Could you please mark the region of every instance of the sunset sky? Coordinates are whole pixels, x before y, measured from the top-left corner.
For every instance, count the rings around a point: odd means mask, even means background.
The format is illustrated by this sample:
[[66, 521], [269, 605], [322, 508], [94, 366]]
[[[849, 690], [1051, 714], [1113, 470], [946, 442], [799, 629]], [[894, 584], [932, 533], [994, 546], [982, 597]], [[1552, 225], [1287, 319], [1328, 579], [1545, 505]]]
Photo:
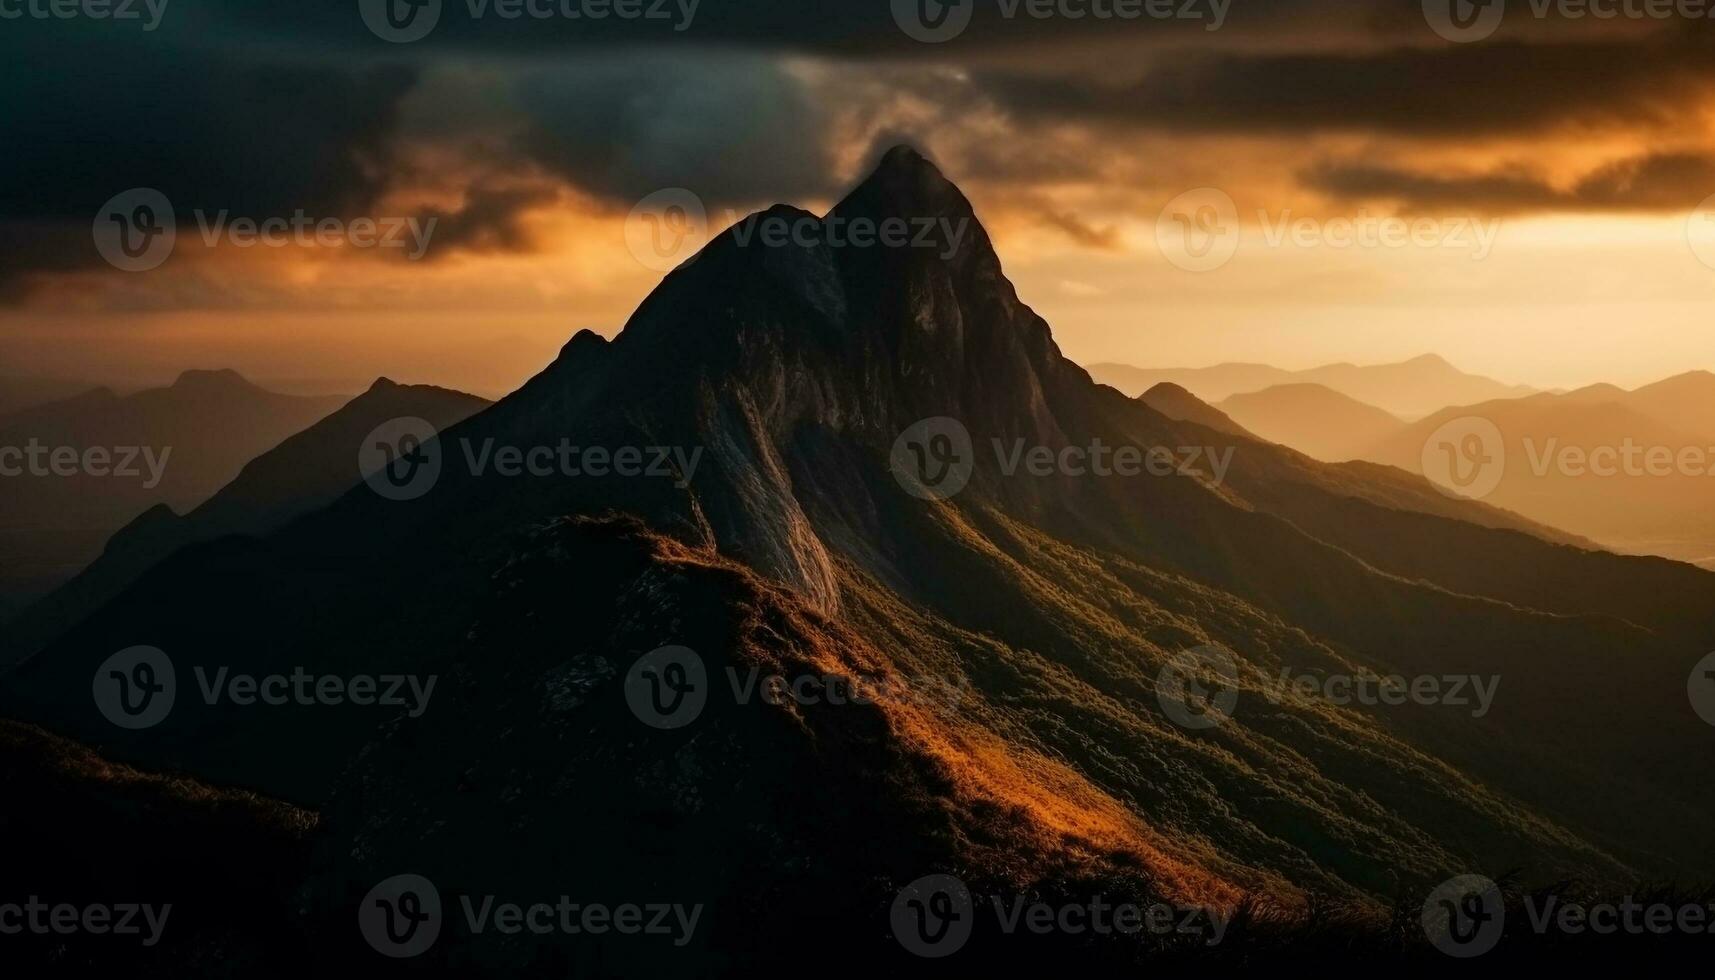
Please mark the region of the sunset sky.
[[[651, 193], [685, 187], [705, 203], [713, 224], [781, 200], [821, 212], [891, 143], [916, 144], [971, 196], [1023, 298], [1047, 318], [1071, 358], [1176, 367], [1245, 359], [1286, 366], [1400, 360], [1428, 352], [1506, 381], [1558, 388], [1605, 380], [1630, 386], [1715, 364], [1715, 224], [1714, 31], [1705, 19], [1624, 16], [1574, 19], [1515, 0], [1491, 37], [1457, 44], [1434, 32], [1422, 0], [1234, 0], [1215, 31], [1211, 0], [1191, 3], [1187, 20], [1004, 17], [999, 0], [978, 0], [969, 29], [945, 44], [913, 40], [884, 0], [709, 0], [666, 3], [658, 20], [472, 17], [465, 0], [448, 0], [433, 33], [415, 43], [385, 43], [366, 28], [356, 0], [170, 0], [153, 31], [136, 22], [21, 18], [0, 24], [5, 100], [0, 126], [0, 373], [131, 384], [168, 381], [185, 367], [227, 367], [294, 390], [355, 391], [380, 375], [498, 395], [535, 373], [578, 328], [614, 334], [661, 275], [627, 248], [628, 215]], [[256, 218], [436, 218], [426, 254], [319, 242], [239, 248], [227, 237], [206, 245], [195, 212]], [[173, 255], [152, 272], [120, 272], [98, 255], [90, 230], [105, 202], [138, 186], [160, 190], [179, 219]], [[1230, 197], [1241, 227], [1236, 255], [1211, 272], [1181, 269], [1161, 245], [1164, 206], [1201, 187]], [[1344, 243], [1343, 228], [1390, 221], [1440, 232], [1391, 246]]]

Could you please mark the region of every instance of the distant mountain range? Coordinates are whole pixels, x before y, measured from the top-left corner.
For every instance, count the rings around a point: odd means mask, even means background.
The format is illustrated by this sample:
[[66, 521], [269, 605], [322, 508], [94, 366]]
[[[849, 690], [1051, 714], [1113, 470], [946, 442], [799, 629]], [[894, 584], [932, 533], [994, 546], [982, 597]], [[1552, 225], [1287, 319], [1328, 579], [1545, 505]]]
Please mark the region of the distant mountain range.
[[[1622, 552], [1658, 555], [1715, 568], [1715, 522], [1708, 471], [1715, 470], [1715, 373], [1691, 372], [1631, 391], [1608, 385], [1447, 407], [1417, 422], [1407, 422], [1322, 385], [1282, 384], [1208, 405], [1174, 384], [1162, 383], [1139, 399], [1171, 417], [1253, 434], [1329, 462], [1368, 460], [1423, 474], [1426, 448], [1455, 427], [1462, 440], [1473, 418], [1493, 427], [1495, 443], [1505, 450], [1494, 459], [1505, 471], [1482, 490], [1479, 499]], [[1612, 450], [1622, 465], [1610, 476], [1594, 471], [1580, 460]], [[1626, 474], [1623, 463], [1626, 446], [1635, 446], [1637, 472]], [[1652, 475], [1644, 454], [1654, 450], [1661, 464]]]
[[185, 371], [172, 386], [121, 396], [104, 387], [0, 417], [0, 463], [16, 474], [0, 478], [0, 594], [16, 604], [40, 594], [70, 577], [98, 554], [108, 536], [150, 508], [161, 504], [181, 511], [197, 505], [235, 477], [246, 463], [339, 407], [347, 398], [289, 396], [263, 390], [232, 371]]
[[[1715, 868], [1706, 817], [1715, 801], [1707, 728], [1686, 703], [1686, 679], [1715, 632], [1715, 575], [1672, 561], [1616, 556], [1501, 508], [1450, 497], [1419, 476], [1372, 463], [1329, 465], [1249, 435], [1167, 389], [1153, 398], [1199, 414], [1185, 422], [1101, 384], [1060, 354], [1047, 324], [1020, 301], [965, 196], [914, 150], [897, 148], [825, 218], [781, 206], [749, 218], [664, 279], [614, 341], [584, 331], [524, 387], [410, 451], [441, 463], [433, 483], [404, 496], [361, 486], [267, 534], [224, 538], [176, 551], [3, 678], [0, 712], [90, 743], [131, 764], [266, 793], [319, 816], [311, 858], [265, 869], [282, 877], [310, 935], [345, 937], [365, 889], [408, 868], [453, 895], [559, 896], [573, 868], [577, 895], [706, 901], [709, 932], [683, 951], [598, 934], [518, 943], [494, 932], [445, 940], [414, 967], [588, 965], [616, 974], [717, 973], [741, 951], [785, 967], [835, 948], [848, 969], [899, 963], [887, 916], [902, 887], [928, 873], [957, 875], [976, 895], [1100, 893], [1231, 908], [1245, 895], [1337, 902], [1385, 921], [1397, 901], [1467, 871], [1614, 884]], [[193, 673], [435, 675], [435, 702], [418, 716], [286, 704], [260, 711], [195, 696]], [[168, 653], [183, 685], [171, 715], [151, 729], [118, 730], [91, 701], [91, 677], [108, 656], [142, 642]], [[1281, 676], [1499, 677], [1493, 711], [1353, 703], [1279, 689]], [[560, 469], [522, 477], [471, 463], [485, 449], [678, 447], [657, 476]], [[761, 222], [851, 223], [969, 228], [931, 248], [774, 244]], [[1052, 960], [1093, 942], [1020, 935], [986, 937], [993, 962]], [[1190, 657], [1231, 657], [1230, 672], [1195, 667], [1185, 686], [1232, 691], [1230, 713], [1162, 686]], [[770, 675], [793, 694], [744, 700], [727, 678]], [[1087, 465], [1121, 450], [1167, 465], [1136, 472]], [[860, 700], [828, 696], [856, 682], [886, 693]], [[665, 721], [698, 691], [698, 713]]]
[[1570, 392], [1447, 408], [1377, 441], [1363, 457], [1423, 473], [1426, 449], [1451, 432], [1462, 442], [1474, 419], [1492, 427], [1490, 440], [1504, 448], [1504, 455], [1485, 449], [1499, 473], [1482, 499], [1628, 552], [1658, 554], [1707, 565], [1715, 562], [1715, 374], [1697, 371], [1631, 391], [1604, 384]]
[[1097, 382], [1110, 385], [1134, 397], [1165, 381], [1180, 386], [1207, 403], [1217, 404], [1237, 395], [1283, 385], [1309, 384], [1322, 386], [1405, 419], [1417, 419], [1447, 406], [1518, 397], [1535, 393], [1536, 389], [1510, 385], [1461, 371], [1437, 355], [1426, 355], [1396, 364], [1365, 366], [1338, 364], [1294, 372], [1266, 365], [1233, 363], [1204, 368], [1148, 369], [1109, 363], [1091, 365], [1088, 370]]
[[389, 421], [402, 418], [422, 419], [438, 429], [454, 425], [490, 404], [486, 399], [437, 387], [399, 385], [383, 377], [360, 396], [248, 463], [233, 481], [182, 517], [165, 503], [155, 505], [116, 533], [93, 564], [67, 583], [34, 604], [5, 630], [9, 648], [0, 662], [24, 658], [114, 596], [146, 570], [189, 545], [233, 535], [260, 535], [275, 531], [294, 518], [326, 506], [361, 481], [358, 463], [363, 438]]

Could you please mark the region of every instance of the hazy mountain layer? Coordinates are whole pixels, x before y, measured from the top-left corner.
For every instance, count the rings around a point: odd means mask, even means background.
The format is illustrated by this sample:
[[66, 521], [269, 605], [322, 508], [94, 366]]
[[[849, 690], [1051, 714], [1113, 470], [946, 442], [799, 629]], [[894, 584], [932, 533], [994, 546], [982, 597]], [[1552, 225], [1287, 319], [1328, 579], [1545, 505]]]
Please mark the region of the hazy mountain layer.
[[[1440, 471], [1448, 443], [1461, 453], [1456, 465], [1475, 481], [1467, 489], [1450, 482], [1449, 491], [1484, 495], [1482, 499], [1628, 553], [1657, 554], [1691, 562], [1715, 563], [1715, 396], [1715, 375], [1696, 372], [1630, 392], [1609, 386], [1448, 408], [1375, 442], [1363, 457], [1421, 473], [1428, 458]], [[1470, 459], [1464, 452], [1474, 434], [1482, 451]], [[1437, 478], [1450, 480], [1452, 471]]]
[[182, 517], [165, 504], [157, 504], [117, 532], [107, 543], [96, 562], [5, 627], [7, 650], [0, 663], [25, 658], [113, 597], [148, 569], [185, 546], [230, 535], [260, 535], [276, 530], [294, 518], [325, 507], [360, 481], [360, 452], [364, 438], [396, 419], [419, 419], [438, 429], [454, 425], [491, 403], [482, 398], [431, 386], [404, 386], [381, 378], [367, 392], [245, 465], [233, 481]]
[[1439, 356], [1425, 355], [1399, 364], [1369, 365], [1336, 364], [1296, 372], [1260, 364], [1225, 364], [1204, 368], [1142, 368], [1119, 364], [1094, 364], [1089, 369], [1096, 381], [1113, 386], [1135, 396], [1164, 381], [1180, 385], [1208, 403], [1218, 403], [1237, 395], [1289, 384], [1316, 384], [1405, 419], [1418, 419], [1444, 407], [1533, 394], [1535, 389], [1505, 384], [1459, 370]]
[[164, 505], [183, 511], [201, 502], [235, 477], [247, 462], [336, 409], [346, 398], [289, 396], [262, 390], [231, 371], [186, 371], [172, 386], [121, 397], [103, 388], [0, 418], [0, 461], [17, 474], [0, 476], [0, 592], [21, 603], [64, 582], [99, 554], [108, 536], [153, 506]]
[[1393, 415], [1317, 384], [1288, 384], [1230, 397], [1216, 406], [1239, 424], [1264, 439], [1286, 445], [1324, 461], [1339, 462], [1361, 458], [1367, 450], [1404, 428], [1405, 423]]

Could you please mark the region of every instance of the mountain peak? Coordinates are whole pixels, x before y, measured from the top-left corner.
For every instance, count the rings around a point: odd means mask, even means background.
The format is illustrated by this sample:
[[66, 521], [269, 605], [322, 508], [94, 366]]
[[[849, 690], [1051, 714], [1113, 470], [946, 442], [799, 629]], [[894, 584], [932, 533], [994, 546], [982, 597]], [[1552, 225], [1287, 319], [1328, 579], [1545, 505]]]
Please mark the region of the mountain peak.
[[885, 170], [915, 170], [926, 168], [939, 172], [929, 160], [912, 145], [901, 143], [891, 147], [881, 155], [875, 168], [877, 172]]
[[835, 210], [843, 216], [865, 215], [877, 218], [900, 217], [920, 219], [948, 216], [970, 217], [973, 212], [967, 199], [936, 165], [911, 146], [900, 144], [883, 153], [872, 171]]
[[366, 393], [382, 392], [394, 389], [400, 387], [397, 383], [386, 377], [383, 376], [376, 379], [376, 381], [368, 388]]
[[1168, 418], [1195, 423], [1227, 434], [1248, 435], [1244, 429], [1223, 412], [1198, 398], [1190, 391], [1176, 383], [1164, 381], [1153, 386], [1137, 399]]
[[599, 333], [589, 328], [582, 328], [562, 347], [562, 353], [568, 351], [604, 347], [609, 343], [608, 339]]
[[246, 389], [256, 387], [239, 373], [231, 369], [190, 369], [182, 372], [171, 387], [178, 390], [221, 390]]
[[1150, 388], [1139, 397], [1147, 402], [1151, 398], [1174, 398], [1195, 397], [1189, 390], [1178, 384], [1168, 381], [1164, 381], [1156, 384]]

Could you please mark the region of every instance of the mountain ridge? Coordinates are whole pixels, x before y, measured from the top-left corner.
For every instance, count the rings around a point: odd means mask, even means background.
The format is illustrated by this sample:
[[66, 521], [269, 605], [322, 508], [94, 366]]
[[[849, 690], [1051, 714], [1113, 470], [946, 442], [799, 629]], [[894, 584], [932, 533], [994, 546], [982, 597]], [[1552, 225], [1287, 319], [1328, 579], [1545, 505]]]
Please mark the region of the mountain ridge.
[[1213, 404], [1239, 394], [1246, 394], [1285, 384], [1315, 383], [1404, 419], [1417, 419], [1446, 407], [1496, 399], [1523, 397], [1537, 392], [1534, 388], [1506, 384], [1459, 370], [1438, 354], [1426, 354], [1401, 362], [1360, 366], [1344, 362], [1300, 370], [1288, 370], [1264, 364], [1224, 363], [1205, 368], [1146, 369], [1123, 364], [1105, 363], [1090, 365], [1092, 377], [1134, 396], [1156, 383], [1169, 380]]

